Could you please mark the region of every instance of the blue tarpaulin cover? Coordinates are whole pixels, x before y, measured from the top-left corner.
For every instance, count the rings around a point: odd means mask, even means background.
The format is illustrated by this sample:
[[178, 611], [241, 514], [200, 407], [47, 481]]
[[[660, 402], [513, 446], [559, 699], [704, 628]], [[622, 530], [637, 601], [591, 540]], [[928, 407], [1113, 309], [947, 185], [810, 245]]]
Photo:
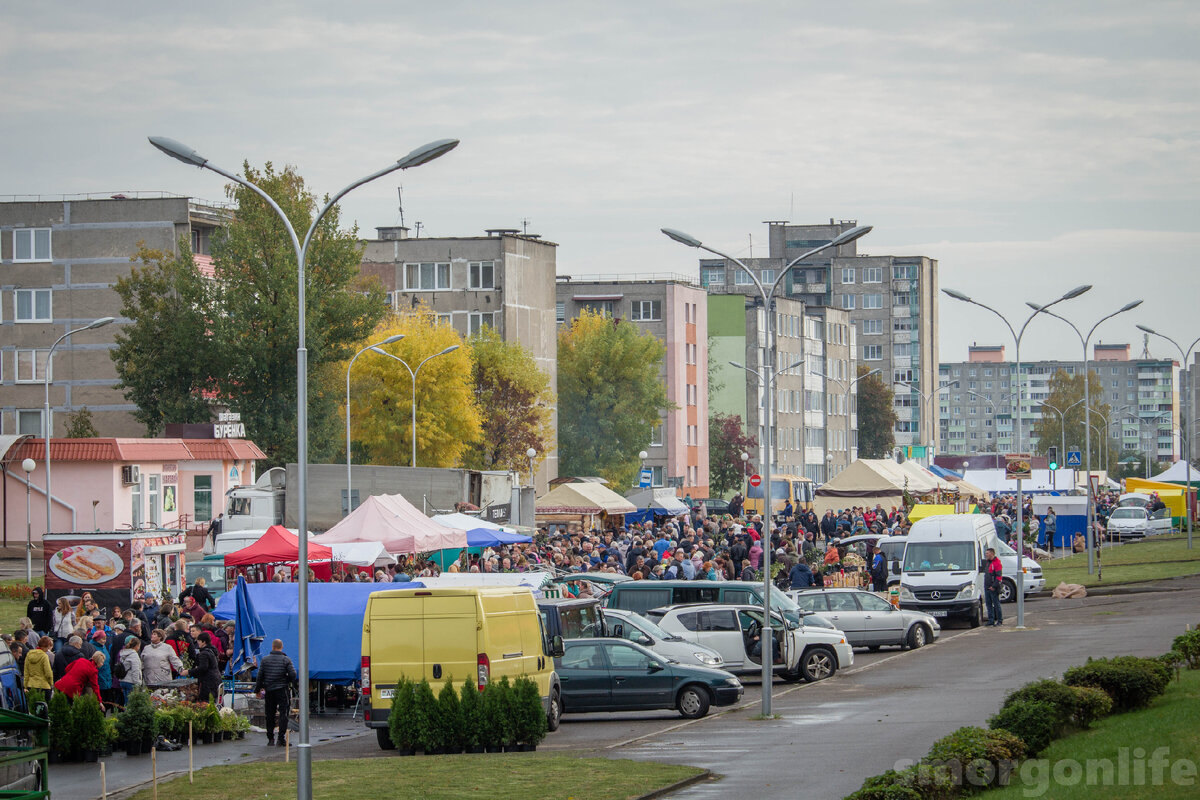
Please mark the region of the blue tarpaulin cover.
[[[423, 588], [423, 583], [309, 583], [309, 676], [311, 680], [354, 681], [360, 678], [363, 617], [368, 596], [373, 592], [396, 589]], [[277, 638], [283, 640], [285, 653], [296, 663], [299, 647], [298, 583], [253, 583], [246, 586], [255, 610], [262, 623], [265, 644], [263, 650], [269, 650], [271, 641]], [[237, 619], [236, 592], [225, 592], [219, 599], [213, 614], [216, 619]]]

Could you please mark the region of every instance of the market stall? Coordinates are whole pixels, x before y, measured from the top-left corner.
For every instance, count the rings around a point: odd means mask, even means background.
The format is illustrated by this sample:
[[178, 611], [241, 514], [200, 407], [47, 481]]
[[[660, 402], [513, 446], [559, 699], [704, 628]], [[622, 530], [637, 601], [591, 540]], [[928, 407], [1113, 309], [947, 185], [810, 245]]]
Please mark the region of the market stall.
[[127, 607], [132, 600], [142, 600], [147, 592], [176, 597], [184, 589], [186, 537], [183, 531], [163, 530], [50, 534], [43, 538], [46, 594], [52, 602], [64, 596], [76, 602], [86, 591], [102, 608]]
[[327, 532], [314, 538], [313, 542], [329, 546], [336, 544], [360, 542], [380, 542], [389, 554], [413, 554], [452, 548], [461, 548], [467, 545], [466, 529], [446, 527], [432, 520], [400, 495], [372, 495]]
[[600, 483], [588, 482], [560, 483], [536, 501], [536, 519], [539, 525], [548, 524], [577, 524], [586, 530], [601, 529], [611, 526], [620, 526], [624, 524], [624, 515], [636, 512], [638, 508], [625, 498]]
[[638, 523], [648, 521], [654, 522], [687, 514], [690, 510], [686, 504], [676, 495], [675, 490], [668, 488], [645, 488], [626, 495], [626, 499], [637, 507], [636, 511], [625, 515], [625, 523]]

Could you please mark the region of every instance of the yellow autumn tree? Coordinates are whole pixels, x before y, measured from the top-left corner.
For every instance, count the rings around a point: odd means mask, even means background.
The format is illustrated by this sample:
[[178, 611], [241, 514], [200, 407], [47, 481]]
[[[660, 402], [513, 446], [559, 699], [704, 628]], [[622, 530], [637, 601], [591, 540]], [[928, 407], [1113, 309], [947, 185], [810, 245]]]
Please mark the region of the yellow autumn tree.
[[[413, 383], [412, 371], [416, 371], [416, 413], [417, 467], [458, 467], [464, 452], [482, 436], [482, 424], [473, 389], [473, 366], [470, 347], [450, 324], [439, 322], [435, 314], [423, 306], [388, 317], [356, 350], [400, 334], [404, 339], [377, 347], [389, 355], [367, 350], [354, 361], [350, 379], [350, 409], [352, 452], [354, 463], [407, 466], [411, 464]], [[451, 352], [436, 355], [455, 346]]]

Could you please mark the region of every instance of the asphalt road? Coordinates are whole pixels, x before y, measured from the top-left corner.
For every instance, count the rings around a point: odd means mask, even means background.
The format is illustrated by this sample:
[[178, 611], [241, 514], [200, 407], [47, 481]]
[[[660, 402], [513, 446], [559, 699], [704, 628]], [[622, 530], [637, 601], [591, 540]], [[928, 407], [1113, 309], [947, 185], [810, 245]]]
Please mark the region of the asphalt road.
[[1172, 638], [1199, 621], [1200, 582], [1192, 581], [1178, 591], [1089, 598], [1073, 601], [1035, 600], [1026, 604], [1026, 630], [1016, 630], [1010, 605], [1007, 627], [959, 631], [933, 646], [877, 661], [867, 660], [832, 680], [775, 691], [774, 710], [780, 720], [753, 720], [757, 705], [695, 722], [671, 725], [622, 742], [597, 742], [596, 749], [607, 756], [700, 765], [723, 776], [720, 780], [697, 785], [672, 796], [680, 798], [840, 798], [860, 787], [864, 778], [924, 755], [933, 742], [963, 725], [985, 725], [1008, 691], [1038, 677], [1058, 677], [1068, 667], [1084, 662], [1088, 656], [1159, 655], [1168, 649]]

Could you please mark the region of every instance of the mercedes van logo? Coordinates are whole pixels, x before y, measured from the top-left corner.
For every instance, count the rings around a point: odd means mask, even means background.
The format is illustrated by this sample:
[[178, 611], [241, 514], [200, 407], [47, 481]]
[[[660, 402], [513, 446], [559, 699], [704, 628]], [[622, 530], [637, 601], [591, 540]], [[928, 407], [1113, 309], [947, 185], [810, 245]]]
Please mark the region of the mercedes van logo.
[[941, 591], [934, 591], [930, 593], [930, 598], [936, 600], [941, 598]]

